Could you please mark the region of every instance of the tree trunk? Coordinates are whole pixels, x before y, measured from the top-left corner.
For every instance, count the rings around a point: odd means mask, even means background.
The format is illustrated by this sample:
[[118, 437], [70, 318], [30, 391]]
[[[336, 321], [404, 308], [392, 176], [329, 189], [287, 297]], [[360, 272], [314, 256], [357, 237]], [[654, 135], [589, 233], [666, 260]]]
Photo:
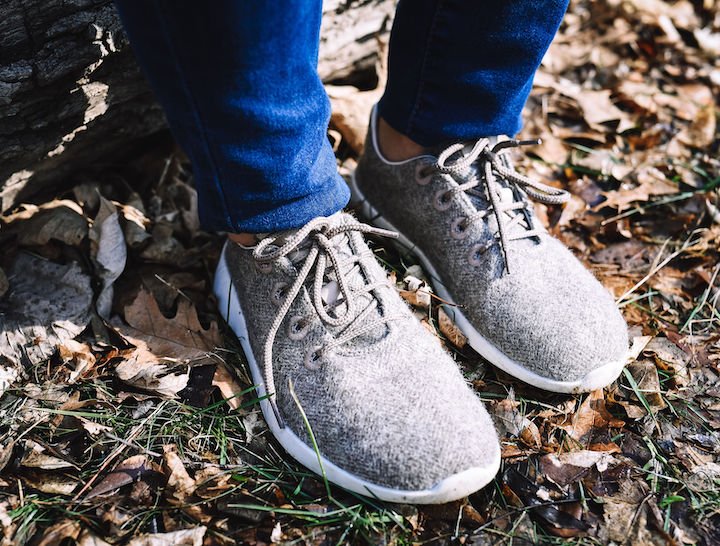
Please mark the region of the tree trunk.
[[[84, 169], [100, 160], [119, 157], [133, 142], [165, 128], [164, 118], [136, 65], [111, 0], [5, 0], [0, 5], [0, 212], [53, 184], [57, 184], [79, 169]], [[372, 69], [377, 59], [378, 42], [389, 30], [396, 0], [327, 0], [324, 6], [319, 71], [324, 81], [350, 80], [360, 72]]]

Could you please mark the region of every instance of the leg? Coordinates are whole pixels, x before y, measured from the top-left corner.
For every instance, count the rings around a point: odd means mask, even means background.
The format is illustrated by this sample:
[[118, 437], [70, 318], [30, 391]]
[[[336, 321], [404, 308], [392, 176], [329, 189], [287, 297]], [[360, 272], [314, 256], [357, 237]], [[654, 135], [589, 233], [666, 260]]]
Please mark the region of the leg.
[[353, 191], [366, 216], [379, 225], [400, 232], [400, 241], [421, 260], [442, 300], [458, 304], [447, 309], [476, 351], [502, 370], [538, 387], [557, 392], [589, 391], [610, 384], [622, 372], [628, 347], [627, 327], [610, 294], [557, 239], [551, 237], [534, 214], [532, 199], [556, 206], [570, 198], [566, 191], [537, 182], [515, 171], [507, 152], [522, 143], [492, 136], [517, 133], [521, 125], [520, 116], [532, 84], [533, 76], [556, 30], [566, 6], [566, 0], [487, 0], [481, 6], [458, 0], [418, 0], [411, 3], [401, 1], [391, 41], [390, 70], [386, 92], [373, 114], [366, 147], [353, 178]]
[[316, 70], [322, 0], [295, 2], [247, 2], [216, 0], [200, 7], [196, 2], [161, 0], [117, 0], [117, 6], [139, 61], [166, 112], [171, 129], [193, 163], [198, 191], [201, 221], [206, 229], [234, 232], [265, 232], [302, 226], [314, 217], [335, 213], [347, 203], [348, 190], [336, 170], [335, 158], [325, 133], [331, 108]]
[[393, 129], [422, 146], [434, 146], [448, 142], [501, 134], [514, 135], [521, 128], [521, 112], [531, 88], [534, 75], [559, 26], [569, 0], [496, 0], [479, 3], [465, 0], [400, 0], [390, 42], [389, 75], [385, 93], [378, 106], [380, 116]]
[[436, 339], [420, 325], [397, 293], [361, 235], [373, 230], [345, 213], [332, 214], [345, 204], [349, 191], [335, 170], [335, 160], [326, 135], [329, 105], [316, 71], [320, 0], [273, 2], [258, 0], [217, 0], [206, 5], [175, 0], [118, 0], [130, 37], [167, 113], [172, 128], [194, 163], [205, 228], [250, 232], [284, 231], [226, 244], [215, 275], [214, 288], [223, 317], [240, 339], [269, 429], [288, 453], [305, 465], [350, 490], [394, 502], [443, 502], [463, 497], [490, 482], [500, 464], [500, 447], [488, 413]]

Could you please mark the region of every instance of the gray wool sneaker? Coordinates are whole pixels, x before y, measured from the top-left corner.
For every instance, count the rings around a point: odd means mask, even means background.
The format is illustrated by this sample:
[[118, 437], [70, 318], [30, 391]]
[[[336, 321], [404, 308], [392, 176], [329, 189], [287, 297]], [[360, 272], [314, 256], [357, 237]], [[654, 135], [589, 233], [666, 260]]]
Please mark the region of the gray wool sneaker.
[[[346, 489], [386, 501], [408, 503], [442, 503], [461, 498], [483, 487], [494, 478], [500, 463], [500, 447], [493, 424], [480, 399], [466, 383], [457, 366], [434, 336], [425, 330], [398, 295], [363, 238], [363, 232], [385, 233], [359, 222], [347, 214], [341, 213], [315, 219], [299, 229], [266, 236], [252, 249], [227, 242], [217, 269], [214, 290], [224, 317], [241, 342], [261, 401], [260, 406], [271, 432], [287, 452], [305, 466]], [[315, 452], [303, 411], [321, 456]]]
[[482, 139], [474, 143], [451, 145], [436, 156], [427, 155], [399, 162], [389, 162], [381, 156], [376, 139], [376, 114], [373, 110], [365, 151], [351, 181], [354, 200], [371, 223], [400, 233], [399, 242], [420, 258], [440, 297], [457, 305], [445, 307], [475, 350], [506, 373], [542, 389], [564, 393], [589, 391], [608, 385], [618, 377], [626, 361], [628, 349], [627, 327], [610, 294], [563, 244], [548, 234], [535, 216], [528, 197], [553, 205], [567, 200], [567, 192], [536, 182], [515, 172], [505, 152], [522, 143], [498, 139]]

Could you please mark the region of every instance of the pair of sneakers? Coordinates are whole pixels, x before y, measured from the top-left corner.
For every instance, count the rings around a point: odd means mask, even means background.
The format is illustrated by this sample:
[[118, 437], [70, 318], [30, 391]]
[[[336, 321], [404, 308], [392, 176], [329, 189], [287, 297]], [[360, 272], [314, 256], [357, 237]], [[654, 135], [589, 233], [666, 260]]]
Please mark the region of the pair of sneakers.
[[247, 358], [269, 429], [286, 451], [305, 466], [346, 489], [386, 501], [423, 504], [453, 501], [477, 491], [493, 479], [500, 466], [500, 446], [491, 418], [441, 343], [416, 320], [363, 239], [365, 234], [398, 235], [398, 242], [419, 257], [446, 309], [477, 352], [506, 373], [545, 390], [564, 393], [591, 391], [611, 383], [621, 373], [628, 347], [627, 328], [609, 293], [561, 243], [548, 234], [536, 218], [528, 198], [559, 204], [568, 194], [517, 174], [506, 155], [514, 140], [487, 139], [453, 145], [437, 153], [394, 163], [383, 158], [376, 142], [376, 113], [372, 114], [366, 147], [351, 184], [354, 198], [372, 226], [344, 213], [314, 219], [302, 228], [264, 236], [251, 248], [227, 242], [216, 272], [215, 289], [223, 316], [238, 337]]

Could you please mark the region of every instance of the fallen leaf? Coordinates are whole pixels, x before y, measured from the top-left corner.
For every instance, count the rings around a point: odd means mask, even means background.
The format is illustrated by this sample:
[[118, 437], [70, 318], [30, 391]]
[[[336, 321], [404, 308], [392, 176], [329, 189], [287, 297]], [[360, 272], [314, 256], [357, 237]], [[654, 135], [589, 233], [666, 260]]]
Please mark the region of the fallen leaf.
[[237, 382], [232, 374], [228, 370], [226, 366], [222, 361], [216, 367], [213, 378], [212, 384], [218, 388], [230, 407], [235, 410], [239, 409], [241, 406], [241, 400], [239, 396], [243, 389]]
[[651, 197], [677, 194], [679, 190], [677, 184], [669, 181], [662, 172], [655, 168], [647, 167], [637, 171], [635, 175], [639, 183], [638, 185], [631, 185], [627, 183], [622, 183], [620, 189], [602, 193], [607, 199], [595, 207], [596, 211], [605, 207], [610, 207], [615, 208], [621, 211], [625, 210], [631, 203], [648, 201]]
[[75, 202], [68, 200], [55, 200], [39, 206], [24, 204], [19, 212], [2, 217], [2, 223], [8, 227], [8, 232], [16, 235], [18, 245], [25, 246], [45, 245], [52, 239], [72, 246], [80, 244], [88, 233], [88, 222], [84, 215], [82, 210]]
[[111, 432], [113, 431], [112, 427], [100, 424], [80, 417], [79, 420], [85, 430], [92, 436], [96, 436], [101, 434], [105, 432]]
[[119, 379], [127, 384], [142, 390], [149, 391], [166, 398], [173, 398], [188, 385], [189, 377], [189, 368], [186, 372], [173, 373], [169, 366], [157, 362], [157, 357], [148, 349], [144, 342], [129, 338], [137, 347], [132, 356], [116, 366], [115, 371]]
[[440, 332], [455, 346], [461, 349], [466, 345], [467, 339], [456, 324], [452, 320], [442, 306], [438, 308], [438, 324]]
[[121, 462], [101, 481], [89, 492], [85, 498], [87, 500], [110, 492], [132, 483], [147, 475], [159, 474], [159, 470], [156, 464], [149, 461], [145, 455], [135, 455]]
[[192, 529], [188, 529], [166, 533], [159, 533], [142, 535], [131, 539], [126, 546], [202, 546], [204, 537], [207, 529], [204, 525]]
[[716, 119], [716, 112], [713, 104], [700, 109], [696, 117], [692, 122], [690, 126], [682, 131], [677, 138], [681, 141], [689, 146], [702, 149], [709, 147], [715, 141], [717, 124]]
[[23, 474], [22, 479], [27, 485], [47, 494], [69, 496], [76, 490], [79, 484], [78, 480], [70, 476], [47, 472], [32, 472]]
[[570, 424], [559, 426], [572, 438], [580, 442], [592, 433], [597, 429], [614, 428], [623, 428], [624, 422], [613, 417], [606, 408], [605, 403], [603, 390], [599, 389], [589, 393], [573, 416]]
[[113, 284], [124, 270], [127, 258], [127, 251], [123, 232], [120, 226], [118, 212], [115, 205], [101, 196], [99, 209], [89, 233], [91, 244], [91, 257], [96, 267], [96, 271], [102, 282], [102, 288], [97, 298], [96, 305], [98, 313], [102, 318], [109, 319], [113, 298]]
[[9, 462], [12, 456], [15, 446], [15, 441], [8, 441], [5, 443], [0, 445], [0, 473]]
[[112, 546], [107, 542], [95, 535], [85, 528], [81, 533], [77, 540], [76, 546]]
[[68, 379], [68, 383], [74, 383], [95, 365], [96, 359], [89, 345], [72, 340], [67, 340], [59, 345], [58, 350], [59, 356], [65, 364], [71, 363], [74, 367]]
[[688, 354], [679, 347], [668, 338], [659, 336], [652, 339], [644, 348], [643, 353], [654, 358], [655, 362], [661, 369], [673, 372], [673, 380], [679, 386], [685, 386], [689, 384], [690, 378], [688, 367], [690, 358]]
[[666, 407], [666, 404], [662, 396], [659, 378], [656, 366], [652, 361], [646, 360], [638, 360], [629, 364], [627, 368], [635, 380], [641, 393], [653, 410], [657, 411]]
[[187, 497], [194, 493], [196, 486], [195, 482], [189, 475], [176, 451], [176, 446], [172, 445], [165, 445], [163, 448], [163, 465], [165, 472], [168, 477], [166, 487], [171, 496], [171, 500], [180, 504], [184, 504]]
[[583, 476], [592, 468], [596, 467], [598, 471], [603, 472], [611, 465], [617, 464], [616, 459], [609, 453], [600, 451], [580, 450], [578, 451], [566, 452], [558, 454], [552, 453], [544, 455], [540, 458], [540, 468], [543, 476], [548, 478], [561, 487], [577, 482]]
[[79, 521], [66, 519], [52, 525], [46, 529], [37, 545], [38, 546], [56, 546], [68, 539], [75, 540], [79, 535], [81, 531], [81, 526]]
[[147, 228], [150, 224], [150, 220], [147, 218], [142, 200], [138, 194], [135, 193], [130, 196], [127, 203], [119, 205], [120, 212], [124, 221], [123, 224], [123, 231], [125, 240], [128, 246], [132, 248], [138, 247], [152, 237], [147, 231]]
[[222, 343], [217, 324], [213, 322], [207, 330], [202, 327], [192, 303], [184, 299], [179, 300], [177, 314], [171, 319], [166, 318], [159, 309], [157, 302], [151, 293], [143, 289], [138, 294], [133, 302], [125, 308], [125, 320], [130, 327], [121, 327], [120, 332], [135, 340], [140, 339], [146, 342], [147, 348], [157, 356], [172, 358], [184, 362], [206, 359], [208, 351], [212, 351]]
[[517, 437], [523, 429], [523, 424], [524, 418], [518, 409], [520, 405], [515, 399], [514, 391], [512, 389], [507, 398], [499, 401], [490, 403], [491, 413], [494, 419], [498, 433], [501, 438], [508, 436]]
[[411, 274], [407, 274], [403, 280], [404, 288], [399, 289], [399, 293], [402, 298], [412, 306], [426, 309], [430, 306], [432, 298], [432, 289], [427, 282]]
[[585, 121], [591, 125], [599, 125], [611, 122], [619, 122], [616, 131], [620, 133], [635, 126], [635, 124], [630, 118], [629, 114], [619, 109], [610, 98], [612, 93], [610, 90], [593, 91], [582, 89], [580, 92], [572, 94], [572, 98], [576, 100], [582, 110]]
[[46, 448], [31, 440], [25, 440], [25, 453], [20, 462], [21, 466], [32, 468], [37, 468], [47, 470], [52, 470], [66, 468], [78, 468], [72, 463], [67, 461], [46, 453]]
[[697, 465], [693, 467], [690, 473], [686, 478], [685, 483], [690, 490], [696, 493], [700, 493], [717, 492], [720, 487], [720, 464], [713, 462], [706, 463]]
[[184, 299], [179, 300], [176, 316], [172, 319], [167, 319], [160, 310], [152, 294], [142, 289], [131, 304], [125, 308], [125, 319], [129, 326], [124, 325], [119, 320], [112, 323], [126, 339], [136, 347], [116, 368], [116, 373], [121, 380], [140, 389], [151, 391], [166, 397], [173, 397], [188, 385], [189, 370], [175, 373], [172, 369], [182, 364], [202, 365], [214, 361], [209, 352], [221, 344], [217, 323], [212, 323], [208, 330], [203, 328], [191, 303]]

